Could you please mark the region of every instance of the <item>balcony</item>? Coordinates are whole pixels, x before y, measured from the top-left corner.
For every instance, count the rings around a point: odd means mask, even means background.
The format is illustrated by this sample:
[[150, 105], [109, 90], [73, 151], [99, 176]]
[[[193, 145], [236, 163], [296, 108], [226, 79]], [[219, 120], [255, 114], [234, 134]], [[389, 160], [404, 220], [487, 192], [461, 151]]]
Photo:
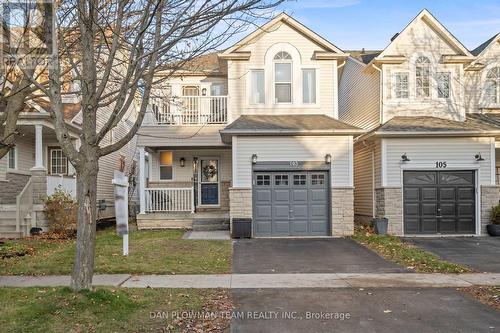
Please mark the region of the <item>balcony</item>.
[[184, 126], [189, 125], [226, 124], [228, 120], [227, 105], [228, 96], [184, 96], [180, 97], [176, 97], [160, 106], [153, 104], [153, 112], [158, 125]]

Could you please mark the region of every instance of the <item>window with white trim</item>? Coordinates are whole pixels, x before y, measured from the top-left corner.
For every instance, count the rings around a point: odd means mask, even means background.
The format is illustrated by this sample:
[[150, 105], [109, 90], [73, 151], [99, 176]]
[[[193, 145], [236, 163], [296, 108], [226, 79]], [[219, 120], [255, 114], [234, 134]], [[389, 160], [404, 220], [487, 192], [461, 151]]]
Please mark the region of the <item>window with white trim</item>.
[[485, 98], [488, 103], [500, 103], [500, 67], [496, 67], [489, 70], [486, 76], [485, 93]]
[[55, 175], [67, 175], [68, 173], [68, 161], [66, 156], [61, 148], [49, 148], [50, 168], [50, 174]]
[[172, 180], [173, 178], [173, 152], [171, 151], [161, 151], [159, 155], [160, 180]]
[[264, 104], [265, 102], [265, 81], [264, 70], [252, 70], [251, 73], [251, 104]]
[[402, 99], [406, 99], [409, 97], [408, 82], [408, 73], [395, 73], [394, 76], [394, 94], [395, 98]]
[[430, 97], [430, 62], [429, 58], [422, 56], [416, 59], [415, 66], [416, 90], [416, 96], [422, 98]]
[[438, 98], [449, 98], [450, 96], [450, 91], [451, 73], [447, 72], [440, 72], [438, 73], [437, 74], [437, 80]]
[[276, 54], [274, 58], [274, 67], [275, 103], [292, 103], [292, 58], [289, 53], [282, 51]]
[[302, 72], [303, 97], [303, 103], [316, 103], [316, 70], [314, 69], [304, 69]]
[[17, 169], [17, 148], [15, 147], [13, 147], [9, 150], [8, 155], [8, 168], [13, 170]]

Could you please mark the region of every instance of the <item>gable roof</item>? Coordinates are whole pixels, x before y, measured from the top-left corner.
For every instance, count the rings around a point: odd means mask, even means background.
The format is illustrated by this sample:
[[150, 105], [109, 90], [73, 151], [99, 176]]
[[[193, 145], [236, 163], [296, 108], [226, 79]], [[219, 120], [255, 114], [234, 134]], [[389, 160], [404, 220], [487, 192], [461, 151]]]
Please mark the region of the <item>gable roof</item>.
[[384, 57], [386, 52], [392, 44], [397, 43], [398, 39], [409, 30], [412, 25], [416, 24], [417, 21], [422, 20], [428, 24], [441, 35], [442, 38], [446, 40], [449, 44], [453, 46], [464, 55], [472, 58], [473, 56], [469, 50], [452, 34], [450, 33], [448, 29], [435, 18], [427, 9], [423, 9], [417, 16], [406, 25], [402, 31], [395, 36], [387, 46], [381, 53], [381, 54], [374, 58], [371, 62], [379, 58]]
[[481, 54], [493, 44], [494, 44], [494, 42], [500, 39], [500, 33], [498, 33], [492, 37], [477, 47], [473, 50], [471, 52], [474, 56], [478, 56]]
[[[176, 76], [187, 75], [201, 75], [222, 76], [227, 75], [227, 61], [218, 57], [221, 52], [216, 51], [197, 56], [182, 64], [182, 70], [178, 70], [175, 74]], [[164, 69], [168, 70], [170, 68], [166, 65]]]
[[222, 56], [230, 54], [239, 51], [237, 50], [249, 43], [252, 40], [259, 37], [261, 34], [265, 33], [270, 30], [273, 26], [281, 22], [286, 24], [305, 35], [319, 45], [328, 50], [332, 52], [348, 56], [343, 51], [333, 44], [296, 20], [287, 14], [283, 12], [278, 15], [260, 27], [256, 30], [245, 37], [223, 52]]

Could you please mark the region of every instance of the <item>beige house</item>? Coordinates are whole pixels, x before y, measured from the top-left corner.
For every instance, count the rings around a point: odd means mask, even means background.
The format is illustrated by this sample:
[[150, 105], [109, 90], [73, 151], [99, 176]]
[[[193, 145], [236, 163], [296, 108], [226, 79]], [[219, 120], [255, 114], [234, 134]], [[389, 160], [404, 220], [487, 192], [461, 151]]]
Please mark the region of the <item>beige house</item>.
[[339, 119], [369, 131], [355, 139], [354, 156], [355, 215], [358, 222], [366, 222], [375, 217], [386, 217], [389, 221], [389, 232], [398, 235], [446, 234], [483, 235], [492, 207], [498, 203], [499, 193], [496, 177], [496, 149], [495, 138], [500, 132], [498, 123], [486, 122], [481, 116], [499, 110], [497, 69], [499, 57], [498, 35], [471, 53], [427, 10], [423, 10], [399, 33], [392, 38], [390, 43], [383, 51], [358, 52], [347, 60], [339, 88]]
[[338, 84], [348, 55], [331, 43], [287, 15], [281, 14], [222, 53], [204, 55], [187, 66], [184, 71], [176, 73], [163, 88], [156, 90], [150, 112], [138, 134], [140, 201], [139, 228], [176, 227], [210, 228], [225, 227], [236, 219], [251, 219], [253, 237], [312, 236], [337, 236], [353, 234], [353, 138], [364, 131], [339, 121]]
[[[60, 188], [76, 197], [76, 172], [64, 154], [57, 140], [52, 122], [48, 111], [50, 106], [48, 101], [41, 99], [28, 102], [18, 121], [18, 129], [20, 133], [15, 146], [4, 158], [0, 159], [0, 185], [2, 189], [0, 193], [0, 237], [19, 237], [29, 235], [29, 230], [33, 227], [40, 227], [46, 229], [47, 223], [43, 210], [43, 198], [54, 193], [56, 188]], [[99, 207], [96, 207], [99, 220], [114, 217], [114, 190], [111, 182], [114, 171], [119, 169], [120, 163], [124, 163], [128, 169], [135, 161], [135, 139], [118, 151], [102, 158], [99, 163], [98, 186], [97, 192]], [[64, 116], [74, 142], [78, 146], [81, 123], [80, 103], [74, 98], [66, 98], [64, 105]], [[104, 140], [104, 145], [119, 139], [131, 125], [123, 121], [113, 129], [112, 135]], [[112, 110], [102, 108], [98, 125], [102, 125]], [[131, 107], [128, 117], [132, 122], [136, 116], [135, 107]]]

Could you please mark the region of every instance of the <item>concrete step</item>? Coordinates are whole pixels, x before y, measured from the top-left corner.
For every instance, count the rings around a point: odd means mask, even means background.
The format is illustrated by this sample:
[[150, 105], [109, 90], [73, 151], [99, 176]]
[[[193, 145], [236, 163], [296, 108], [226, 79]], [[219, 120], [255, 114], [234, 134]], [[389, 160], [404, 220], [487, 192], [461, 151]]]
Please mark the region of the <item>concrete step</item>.
[[3, 232], [8, 232], [15, 231], [16, 227], [16, 224], [14, 220], [14, 223], [8, 224], [0, 224], [0, 233]]
[[225, 219], [215, 218], [213, 219], [195, 219], [194, 223], [193, 224], [193, 230], [196, 231], [206, 231], [225, 230], [229, 230], [229, 219]]
[[23, 236], [23, 232], [9, 231], [11, 232], [4, 231], [0, 231], [0, 239], [9, 239], [22, 238]]

